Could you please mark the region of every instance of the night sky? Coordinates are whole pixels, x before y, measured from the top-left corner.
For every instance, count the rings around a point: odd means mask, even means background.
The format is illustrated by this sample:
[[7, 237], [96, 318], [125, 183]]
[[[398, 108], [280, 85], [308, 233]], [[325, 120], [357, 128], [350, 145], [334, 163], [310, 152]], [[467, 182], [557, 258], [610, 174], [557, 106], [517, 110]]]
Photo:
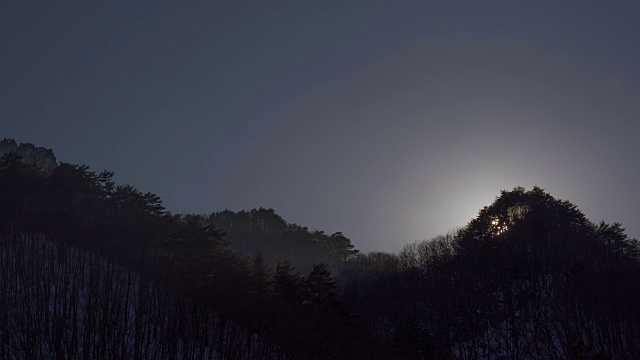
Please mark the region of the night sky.
[[399, 251], [404, 244], [441, 234], [467, 223], [504, 188], [539, 185], [554, 196], [574, 202], [592, 221], [621, 221], [631, 237], [640, 237], [640, 149], [640, 6], [635, 2], [581, 1], [570, 2], [410, 1], [287, 1], [35, 1], [7, 0], [0, 2], [0, 136], [53, 149], [59, 160], [115, 171], [117, 180], [160, 195], [171, 212], [207, 213], [227, 209], [274, 208], [285, 220], [330, 233], [341, 230], [361, 250]]

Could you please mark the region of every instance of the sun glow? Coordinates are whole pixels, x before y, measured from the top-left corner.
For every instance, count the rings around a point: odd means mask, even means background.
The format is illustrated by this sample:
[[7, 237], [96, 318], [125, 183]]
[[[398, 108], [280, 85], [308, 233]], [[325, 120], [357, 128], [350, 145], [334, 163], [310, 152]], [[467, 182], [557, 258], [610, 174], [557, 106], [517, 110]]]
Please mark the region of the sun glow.
[[500, 235], [508, 230], [508, 226], [505, 224], [501, 224], [501, 223], [498, 218], [491, 220], [491, 228], [492, 232], [496, 235]]

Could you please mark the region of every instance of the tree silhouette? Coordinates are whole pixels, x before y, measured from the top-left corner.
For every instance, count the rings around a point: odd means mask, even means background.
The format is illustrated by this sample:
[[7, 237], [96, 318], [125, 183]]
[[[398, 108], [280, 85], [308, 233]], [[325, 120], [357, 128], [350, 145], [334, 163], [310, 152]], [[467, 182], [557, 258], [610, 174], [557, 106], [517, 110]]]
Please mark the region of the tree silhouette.
[[451, 233], [405, 246], [398, 254], [378, 252], [359, 253], [342, 233], [329, 234], [286, 222], [271, 209], [214, 213], [209, 215], [169, 214], [158, 196], [127, 185], [116, 185], [111, 171], [93, 172], [87, 166], [62, 163], [45, 168], [39, 164], [51, 164], [52, 153], [46, 149], [33, 152], [47, 161], [27, 159], [13, 149], [37, 149], [31, 144], [24, 145], [4, 140], [0, 148], [0, 358], [135, 358], [322, 359], [326, 358], [435, 359], [626, 359], [640, 352], [640, 246], [619, 223], [593, 223], [572, 203], [557, 199], [538, 187], [505, 191], [465, 226]]

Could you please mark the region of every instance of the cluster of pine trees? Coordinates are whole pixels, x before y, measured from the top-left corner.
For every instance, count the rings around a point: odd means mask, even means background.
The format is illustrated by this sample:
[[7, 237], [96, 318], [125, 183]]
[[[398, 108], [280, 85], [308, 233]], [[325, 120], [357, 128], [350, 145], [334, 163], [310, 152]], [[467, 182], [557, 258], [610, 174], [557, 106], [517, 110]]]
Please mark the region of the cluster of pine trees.
[[572, 203], [555, 199], [537, 186], [528, 192], [522, 188], [502, 192], [492, 205], [484, 208], [467, 226], [455, 232], [429, 240], [408, 245], [398, 254], [371, 253], [357, 256], [346, 265], [342, 274], [346, 302], [360, 308], [360, 319], [389, 352], [389, 358], [433, 359], [632, 359], [640, 352], [640, 247], [637, 240], [628, 238], [620, 224], [592, 224]]
[[[16, 152], [6, 152], [0, 160], [0, 230], [3, 235], [2, 252], [14, 256], [29, 256], [23, 251], [11, 253], [9, 239], [25, 239], [42, 238], [55, 244], [69, 246], [101, 257], [130, 271], [164, 289], [176, 298], [165, 297], [160, 308], [179, 308], [183, 297], [215, 314], [215, 328], [207, 333], [225, 333], [229, 327], [242, 328], [248, 335], [241, 342], [245, 347], [240, 351], [235, 340], [231, 344], [228, 335], [221, 337], [211, 336], [208, 341], [220, 341], [212, 351], [222, 358], [322, 358], [329, 355], [354, 352], [355, 348], [346, 343], [360, 336], [346, 337], [342, 334], [358, 332], [353, 317], [346, 312], [328, 265], [321, 263], [310, 266], [303, 276], [283, 257], [270, 267], [260, 254], [249, 255], [232, 249], [221, 231], [204, 216], [172, 214], [165, 211], [158, 196], [142, 192], [131, 186], [114, 184], [112, 172], [93, 173], [87, 166], [61, 163], [51, 171], [45, 171], [34, 162], [27, 162]], [[10, 267], [4, 284], [9, 294], [31, 282], [20, 282], [19, 271]], [[75, 344], [72, 348], [61, 350], [64, 358], [83, 358], [79, 341], [74, 338], [64, 338], [64, 344]], [[39, 317], [35, 323], [44, 328], [57, 326], [55, 316]], [[109, 328], [128, 327], [127, 316], [121, 314], [109, 324]], [[89, 271], [83, 256], [76, 256], [73, 261], [75, 271]], [[122, 354], [131, 347], [107, 341], [113, 354]], [[53, 295], [43, 292], [38, 304], [44, 306]], [[157, 337], [166, 340], [177, 333], [164, 327], [167, 332]], [[68, 334], [67, 328], [75, 326], [75, 321], [65, 321], [63, 334]], [[49, 282], [68, 281], [49, 277], [33, 281]], [[49, 309], [22, 308], [18, 311], [42, 311], [48, 315]], [[129, 306], [109, 304], [124, 312], [130, 311]], [[18, 310], [7, 306], [5, 319]], [[198, 358], [198, 353], [187, 352], [184, 358]], [[224, 349], [235, 348], [237, 353], [234, 357]], [[45, 256], [57, 257], [52, 247]], [[346, 240], [346, 252], [354, 247]], [[2, 334], [10, 333], [11, 328], [5, 327]], [[254, 349], [256, 343], [262, 344], [259, 351]], [[55, 348], [55, 342], [42, 346]], [[121, 291], [139, 291], [124, 287]], [[32, 343], [39, 335], [33, 332]], [[71, 312], [81, 319], [83, 314]], [[143, 292], [149, 297], [154, 292]], [[208, 315], [196, 319], [205, 319]]]
[[257, 337], [249, 330], [219, 316], [210, 308], [202, 305], [185, 296], [170, 292], [149, 279], [113, 262], [63, 242], [53, 242], [39, 235], [20, 232], [1, 236], [0, 272], [0, 359], [216, 359], [277, 358], [281, 352], [278, 347]]
[[343, 263], [359, 252], [355, 249], [350, 240], [340, 232], [329, 235], [319, 230], [311, 231], [306, 227], [288, 223], [272, 209], [259, 208], [248, 211], [235, 212], [227, 210], [210, 214], [203, 222], [223, 229], [232, 249], [248, 254], [260, 253], [272, 266], [280, 260], [286, 259], [296, 268], [306, 273], [311, 270], [312, 263], [323, 263], [328, 265], [337, 272]]
[[39, 358], [74, 359], [91, 358], [330, 359], [629, 359], [640, 352], [640, 248], [637, 240], [628, 238], [620, 224], [591, 223], [574, 204], [554, 198], [540, 188], [506, 190], [465, 227], [435, 239], [409, 244], [396, 254], [378, 252], [360, 253], [342, 233], [328, 234], [286, 222], [272, 210], [225, 211], [204, 215], [183, 215], [166, 212], [158, 196], [115, 183], [111, 172], [94, 173], [87, 166], [63, 163], [46, 170], [12, 150], [0, 158], [0, 359]]

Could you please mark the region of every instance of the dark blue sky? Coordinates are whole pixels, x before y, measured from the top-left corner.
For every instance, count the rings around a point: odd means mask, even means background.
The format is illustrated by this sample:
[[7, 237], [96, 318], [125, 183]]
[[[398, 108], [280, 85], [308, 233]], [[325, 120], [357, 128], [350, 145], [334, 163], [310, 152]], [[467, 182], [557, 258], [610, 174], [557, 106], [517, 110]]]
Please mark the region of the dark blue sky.
[[538, 184], [555, 196], [572, 201], [592, 220], [621, 221], [632, 237], [640, 237], [640, 163], [637, 146], [640, 129], [640, 8], [632, 2], [580, 2], [402, 1], [377, 2], [280, 1], [276, 2], [164, 1], [57, 2], [8, 0], [0, 3], [0, 136], [52, 148], [60, 160], [116, 171], [117, 180], [161, 195], [170, 211], [206, 213], [226, 209], [273, 208], [289, 221], [330, 232], [342, 231], [362, 250], [398, 251], [406, 243], [439, 235], [470, 220], [482, 206], [489, 205], [502, 189]]

